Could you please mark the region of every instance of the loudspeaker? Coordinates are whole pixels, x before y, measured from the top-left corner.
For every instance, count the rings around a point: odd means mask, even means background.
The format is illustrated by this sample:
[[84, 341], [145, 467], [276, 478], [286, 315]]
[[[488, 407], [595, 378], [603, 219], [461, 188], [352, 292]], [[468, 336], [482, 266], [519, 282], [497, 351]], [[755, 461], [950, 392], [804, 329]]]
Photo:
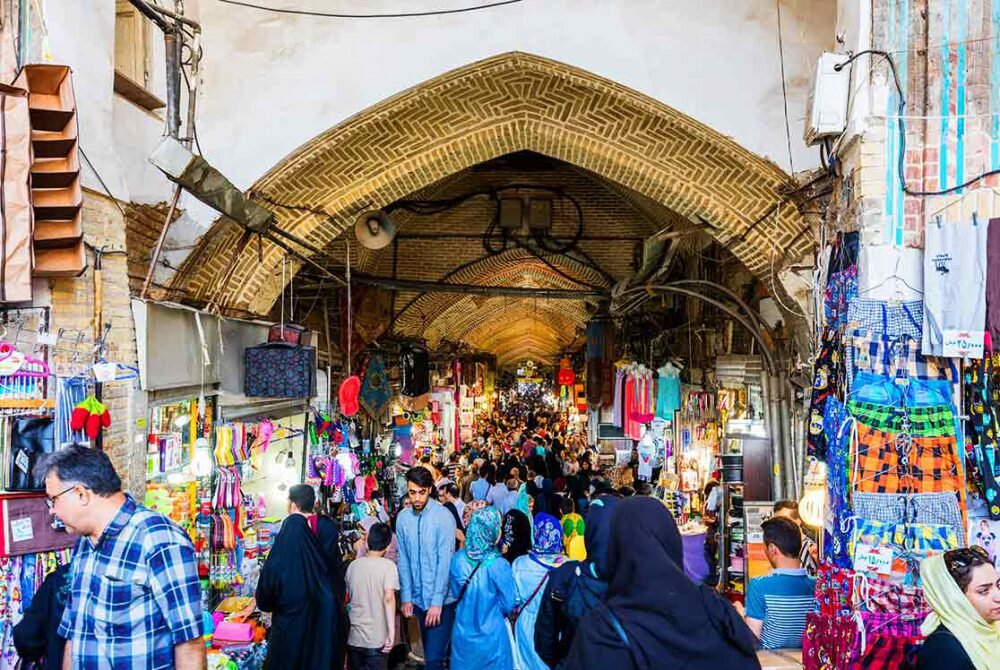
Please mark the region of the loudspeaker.
[[394, 221], [384, 212], [380, 210], [374, 210], [363, 214], [357, 218], [354, 229], [356, 238], [363, 247], [374, 250], [382, 249], [390, 244], [396, 233], [397, 227]]

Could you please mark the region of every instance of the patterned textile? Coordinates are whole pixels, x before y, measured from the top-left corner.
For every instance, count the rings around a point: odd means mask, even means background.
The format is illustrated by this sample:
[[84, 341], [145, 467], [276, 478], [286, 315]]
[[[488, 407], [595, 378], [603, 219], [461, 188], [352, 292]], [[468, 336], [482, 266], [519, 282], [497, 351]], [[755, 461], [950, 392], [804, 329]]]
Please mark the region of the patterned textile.
[[872, 493], [897, 493], [911, 491], [930, 493], [963, 490], [957, 453], [957, 444], [955, 436], [925, 437], [913, 437], [902, 434], [890, 433], [858, 423], [858, 441], [855, 454], [855, 473], [853, 484], [855, 490]]
[[950, 526], [926, 524], [890, 524], [854, 517], [851, 552], [854, 556], [859, 544], [871, 547], [887, 547], [893, 549], [893, 560], [890, 577], [908, 584], [919, 583], [918, 565], [920, 560], [932, 554], [958, 548], [959, 544], [958, 537]]
[[824, 296], [824, 312], [826, 325], [831, 328], [842, 328], [847, 321], [849, 305], [858, 296], [858, 289], [857, 268], [855, 264], [838, 272], [830, 273]]
[[892, 615], [907, 614], [924, 617], [929, 610], [921, 587], [913, 585], [900, 585], [887, 580], [868, 576], [862, 576], [858, 579], [865, 581], [866, 587], [861, 595], [867, 611]]
[[502, 518], [498, 510], [492, 506], [478, 509], [472, 514], [466, 529], [466, 551], [470, 559], [477, 562], [497, 557], [500, 553], [497, 545], [501, 535]]
[[57, 634], [72, 641], [72, 667], [86, 670], [99, 668], [165, 670], [174, 668], [173, 646], [202, 636], [202, 609], [196, 557], [190, 539], [182, 530], [166, 517], [139, 506], [129, 497], [106, 529], [96, 547], [85, 538], [80, 538], [75, 545], [69, 599]]
[[473, 500], [465, 505], [463, 512], [463, 526], [468, 528], [472, 516], [475, 511], [485, 508], [489, 504], [484, 500]]
[[562, 528], [558, 520], [552, 514], [542, 513], [535, 516], [533, 523], [533, 543], [532, 556], [547, 564], [559, 564], [562, 560], [563, 545], [562, 538]]
[[956, 359], [925, 356], [920, 353], [920, 341], [910, 336], [891, 337], [877, 332], [855, 330], [844, 336], [846, 378], [850, 386], [858, 372], [867, 372], [895, 379], [946, 380], [956, 384], [960, 376]]
[[853, 585], [855, 573], [851, 570], [838, 567], [828, 562], [824, 562], [819, 565], [817, 576], [816, 593], [817, 608], [822, 616], [849, 616], [854, 608]]
[[921, 638], [920, 626], [927, 613], [920, 612], [910, 615], [869, 612], [862, 612], [861, 616], [867, 635], [877, 634], [898, 637], [912, 637]]
[[855, 515], [864, 518], [885, 523], [936, 524], [950, 526], [961, 541], [965, 539], [965, 526], [959, 500], [955, 493], [888, 494], [855, 492], [850, 502]]
[[916, 653], [922, 641], [922, 636], [913, 636], [901, 637], [890, 634], [877, 633], [867, 637], [867, 644], [860, 661], [860, 666], [866, 670], [912, 670], [916, 668]]
[[840, 338], [838, 331], [828, 328], [824, 333], [819, 352], [814, 367], [814, 383], [811, 397], [809, 429], [807, 435], [807, 456], [825, 461], [827, 454], [827, 435], [823, 428], [824, 410], [830, 398], [839, 395], [838, 391], [844, 388], [844, 369], [842, 361]]
[[848, 400], [848, 411], [861, 423], [886, 432], [899, 433], [904, 431], [904, 415], [909, 422], [909, 434], [922, 437], [947, 436], [955, 436], [955, 414], [949, 406], [901, 407], [854, 400]]
[[969, 415], [966, 421], [966, 434], [968, 439], [966, 446], [966, 461], [968, 469], [968, 478], [973, 482], [985, 501], [989, 515], [994, 519], [1000, 519], [1000, 482], [996, 475], [995, 461], [998, 448], [997, 433], [997, 420], [994, 408], [996, 404], [996, 394], [993, 389], [994, 379], [994, 369], [993, 357], [989, 356], [985, 361], [973, 360], [969, 361], [966, 367], [964, 384], [965, 402]]
[[891, 338], [906, 336], [921, 340], [924, 312], [922, 300], [893, 303], [869, 299], [858, 298], [851, 301], [848, 309], [847, 326], [849, 331], [860, 330], [883, 334]]
[[858, 659], [860, 652], [859, 630], [854, 620], [850, 617], [826, 616], [810, 612], [806, 618], [806, 627], [803, 639], [802, 662], [805, 670], [854, 670], [859, 668]]
[[845, 424], [850, 418], [844, 405], [837, 398], [830, 398], [826, 404], [824, 416], [824, 430], [827, 440], [827, 461], [828, 495], [830, 512], [825, 529], [826, 539], [824, 546], [825, 557], [840, 567], [851, 567], [851, 559], [848, 549], [849, 535], [841, 526], [841, 521], [850, 516], [848, 479], [850, 450], [849, 443], [850, 427]]
[[366, 410], [374, 417], [379, 417], [391, 401], [393, 393], [389, 382], [389, 378], [383, 361], [380, 355], [372, 354], [368, 360], [363, 373], [363, 381], [359, 396], [359, 400]]

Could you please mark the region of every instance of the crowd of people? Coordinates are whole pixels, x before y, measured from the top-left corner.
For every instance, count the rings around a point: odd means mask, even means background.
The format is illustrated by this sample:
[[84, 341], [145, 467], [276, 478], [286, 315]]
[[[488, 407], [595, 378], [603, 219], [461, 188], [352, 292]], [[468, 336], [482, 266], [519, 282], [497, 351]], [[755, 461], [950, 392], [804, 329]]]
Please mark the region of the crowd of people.
[[[554, 419], [527, 414], [495, 416], [474, 442], [447, 457], [427, 457], [406, 472], [406, 494], [397, 516], [361, 519], [355, 558], [344, 565], [334, 521], [315, 514], [315, 491], [305, 484], [289, 488], [288, 512], [257, 584], [255, 607], [273, 614], [265, 669], [386, 669], [394, 653], [406, 649], [405, 619], [415, 619], [421, 638], [408, 640], [428, 670], [519, 670], [637, 668], [759, 668], [757, 649], [801, 644], [803, 612], [812, 609], [813, 584], [793, 503], [781, 503], [763, 529], [766, 552], [774, 572], [749, 584], [745, 609], [735, 607], [712, 586], [692, 581], [685, 573], [681, 533], [666, 506], [625, 472], [600, 468], [596, 453]], [[14, 634], [18, 652], [46, 668], [204, 668], [206, 663], [197, 569], [191, 539], [167, 518], [142, 507], [121, 490], [121, 482], [105, 453], [80, 446], [60, 451], [43, 464], [49, 510], [80, 536], [70, 566], [49, 576]], [[917, 667], [994, 668], [1000, 644], [1000, 588], [989, 556], [974, 548], [952, 551], [925, 561], [921, 571], [932, 614], [923, 626], [927, 637]]]

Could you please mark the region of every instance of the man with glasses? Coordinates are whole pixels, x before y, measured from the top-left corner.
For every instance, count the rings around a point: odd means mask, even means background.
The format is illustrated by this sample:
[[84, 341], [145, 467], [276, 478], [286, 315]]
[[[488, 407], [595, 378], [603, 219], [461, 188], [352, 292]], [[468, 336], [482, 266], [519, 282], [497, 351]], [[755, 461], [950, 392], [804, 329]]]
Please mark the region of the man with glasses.
[[81, 535], [74, 548], [67, 605], [59, 629], [59, 635], [67, 640], [63, 668], [127, 670], [133, 668], [199, 670], [206, 668], [206, 654], [202, 634], [202, 612], [196, 558], [192, 543], [183, 530], [166, 517], [141, 506], [121, 489], [121, 481], [106, 453], [76, 444], [53, 454], [40, 463], [50, 513], [60, 519], [71, 532]]

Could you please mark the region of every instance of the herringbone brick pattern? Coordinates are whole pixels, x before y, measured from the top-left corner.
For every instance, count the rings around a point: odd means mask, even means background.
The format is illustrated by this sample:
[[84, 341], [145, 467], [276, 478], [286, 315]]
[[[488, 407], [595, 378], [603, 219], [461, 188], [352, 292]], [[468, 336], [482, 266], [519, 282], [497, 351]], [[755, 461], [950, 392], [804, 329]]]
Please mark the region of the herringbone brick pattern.
[[[279, 210], [279, 225], [322, 247], [338, 236], [362, 210], [381, 207], [466, 168], [512, 152], [530, 150], [576, 165], [618, 184], [686, 218], [705, 218], [749, 269], [764, 277], [772, 244], [788, 253], [793, 258], [811, 249], [809, 235], [799, 235], [805, 223], [794, 206], [783, 207], [776, 222], [739, 238], [748, 225], [778, 201], [777, 191], [790, 180], [779, 168], [681, 113], [625, 87], [569, 66], [529, 54], [509, 53], [463, 67], [401, 93], [353, 117], [307, 143], [263, 178], [253, 189], [277, 200], [325, 208], [331, 218], [290, 210]], [[267, 244], [261, 261], [254, 247], [241, 254], [225, 305], [266, 314], [281, 289], [281, 250]], [[224, 268], [238, 233], [231, 225], [217, 224], [206, 237], [203, 247], [175, 277], [175, 286], [187, 288], [190, 299], [207, 299]]]

